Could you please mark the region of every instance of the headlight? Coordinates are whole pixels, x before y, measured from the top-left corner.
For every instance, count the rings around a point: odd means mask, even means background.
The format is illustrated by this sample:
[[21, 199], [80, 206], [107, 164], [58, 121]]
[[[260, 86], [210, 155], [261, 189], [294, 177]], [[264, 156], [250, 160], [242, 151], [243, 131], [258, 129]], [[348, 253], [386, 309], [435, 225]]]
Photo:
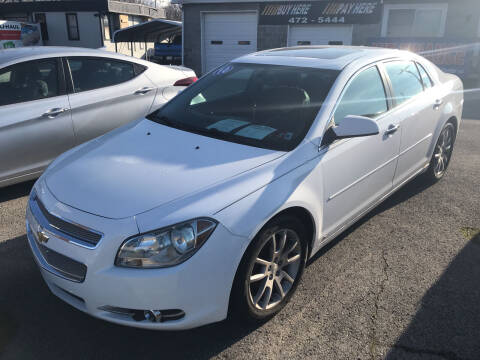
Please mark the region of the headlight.
[[115, 261], [115, 265], [124, 267], [145, 268], [158, 268], [176, 265], [190, 258], [203, 244], [208, 238], [214, 230], [217, 224], [214, 220], [205, 218], [200, 218], [178, 224], [128, 239], [123, 243], [119, 250]]

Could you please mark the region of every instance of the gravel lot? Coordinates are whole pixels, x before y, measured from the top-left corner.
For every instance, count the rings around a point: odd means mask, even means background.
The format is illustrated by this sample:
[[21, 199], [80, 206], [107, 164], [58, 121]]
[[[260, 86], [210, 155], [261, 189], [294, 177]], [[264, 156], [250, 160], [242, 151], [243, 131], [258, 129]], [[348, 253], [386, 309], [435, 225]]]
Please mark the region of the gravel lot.
[[24, 232], [24, 216], [28, 193], [33, 183], [23, 184], [0, 190], [0, 359], [69, 359], [222, 358], [267, 358], [366, 359], [480, 359], [480, 234], [475, 234], [480, 225], [480, 120], [465, 120], [462, 125], [450, 169], [445, 179], [430, 187], [418, 180], [410, 183], [331, 244], [310, 262], [296, 294], [284, 311], [266, 324], [254, 326], [227, 321], [187, 332], [154, 332], [127, 328], [106, 323], [92, 318], [72, 308], [51, 294], [42, 280], [29, 251]]

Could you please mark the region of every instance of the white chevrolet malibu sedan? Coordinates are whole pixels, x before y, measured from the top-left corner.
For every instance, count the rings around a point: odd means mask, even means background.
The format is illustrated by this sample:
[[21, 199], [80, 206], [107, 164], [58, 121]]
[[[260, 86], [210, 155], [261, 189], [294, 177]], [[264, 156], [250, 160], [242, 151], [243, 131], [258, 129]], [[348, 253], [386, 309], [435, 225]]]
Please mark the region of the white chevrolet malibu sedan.
[[214, 70], [186, 89], [154, 113], [68, 151], [55, 160], [33, 187], [27, 212], [28, 241], [45, 281], [53, 293], [76, 308], [96, 317], [119, 324], [155, 329], [185, 329], [223, 320], [231, 313], [254, 319], [266, 319], [281, 310], [294, 293], [301, 278], [307, 259], [363, 215], [419, 173], [433, 181], [443, 177], [449, 164], [462, 113], [463, 85], [457, 77], [443, 72], [425, 58], [403, 51], [349, 47], [297, 47], [260, 52], [239, 58]]

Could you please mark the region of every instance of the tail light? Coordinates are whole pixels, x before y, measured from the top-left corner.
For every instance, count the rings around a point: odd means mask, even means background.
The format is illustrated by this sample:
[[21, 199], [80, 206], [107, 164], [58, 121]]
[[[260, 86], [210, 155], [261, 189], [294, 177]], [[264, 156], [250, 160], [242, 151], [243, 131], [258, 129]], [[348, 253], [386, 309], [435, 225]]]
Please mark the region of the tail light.
[[188, 86], [192, 84], [196, 81], [198, 80], [198, 78], [194, 76], [192, 77], [190, 77], [182, 79], [179, 80], [174, 83], [174, 86]]

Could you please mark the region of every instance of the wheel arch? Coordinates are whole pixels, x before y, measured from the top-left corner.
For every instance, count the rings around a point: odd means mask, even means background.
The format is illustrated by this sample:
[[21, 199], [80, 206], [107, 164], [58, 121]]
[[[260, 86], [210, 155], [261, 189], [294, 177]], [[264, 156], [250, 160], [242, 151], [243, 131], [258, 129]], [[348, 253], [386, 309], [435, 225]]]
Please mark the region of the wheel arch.
[[[293, 216], [300, 220], [304, 224], [306, 228], [308, 239], [308, 251], [307, 258], [309, 258], [316, 239], [316, 235], [317, 231], [315, 218], [312, 214], [306, 207], [296, 204], [281, 209], [268, 218], [265, 222], [258, 227], [250, 237], [248, 246], [245, 249], [241, 257], [240, 264], [245, 254], [252, 245], [253, 241], [258, 234], [275, 219], [281, 216], [288, 215]], [[237, 266], [237, 272], [239, 267]]]
[[428, 158], [432, 158], [430, 157], [433, 156], [433, 151], [434, 153], [435, 146], [440, 136], [442, 130], [445, 126], [448, 123], [452, 123], [455, 128], [455, 139], [456, 137], [458, 132], [459, 126], [459, 121], [456, 115], [450, 115], [444, 120], [439, 122], [436, 129], [435, 130], [428, 154]]
[[245, 256], [248, 252], [254, 242], [255, 237], [267, 226], [275, 219], [281, 216], [288, 215], [293, 216], [300, 220], [305, 225], [308, 238], [308, 248], [307, 259], [310, 257], [316, 237], [316, 226], [315, 219], [311, 212], [305, 207], [298, 205], [292, 205], [292, 206], [281, 209], [270, 217], [264, 224], [260, 226], [251, 238], [249, 243], [242, 254], [236, 270], [230, 291], [228, 309], [227, 313], [231, 315], [232, 305], [232, 294], [234, 291], [234, 285], [236, 281]]
[[296, 218], [301, 221], [304, 225], [307, 233], [308, 243], [308, 253], [307, 257], [310, 257], [311, 253], [316, 237], [316, 227], [315, 220], [311, 212], [304, 207], [300, 206], [293, 206], [283, 209], [277, 213], [270, 219], [266, 223], [262, 228], [262, 229], [271, 221], [279, 216], [288, 215], [292, 216]]
[[459, 125], [458, 120], [456, 116], [451, 116], [445, 123], [444, 125], [449, 122], [453, 124], [455, 128], [455, 135], [457, 134], [459, 129]]

